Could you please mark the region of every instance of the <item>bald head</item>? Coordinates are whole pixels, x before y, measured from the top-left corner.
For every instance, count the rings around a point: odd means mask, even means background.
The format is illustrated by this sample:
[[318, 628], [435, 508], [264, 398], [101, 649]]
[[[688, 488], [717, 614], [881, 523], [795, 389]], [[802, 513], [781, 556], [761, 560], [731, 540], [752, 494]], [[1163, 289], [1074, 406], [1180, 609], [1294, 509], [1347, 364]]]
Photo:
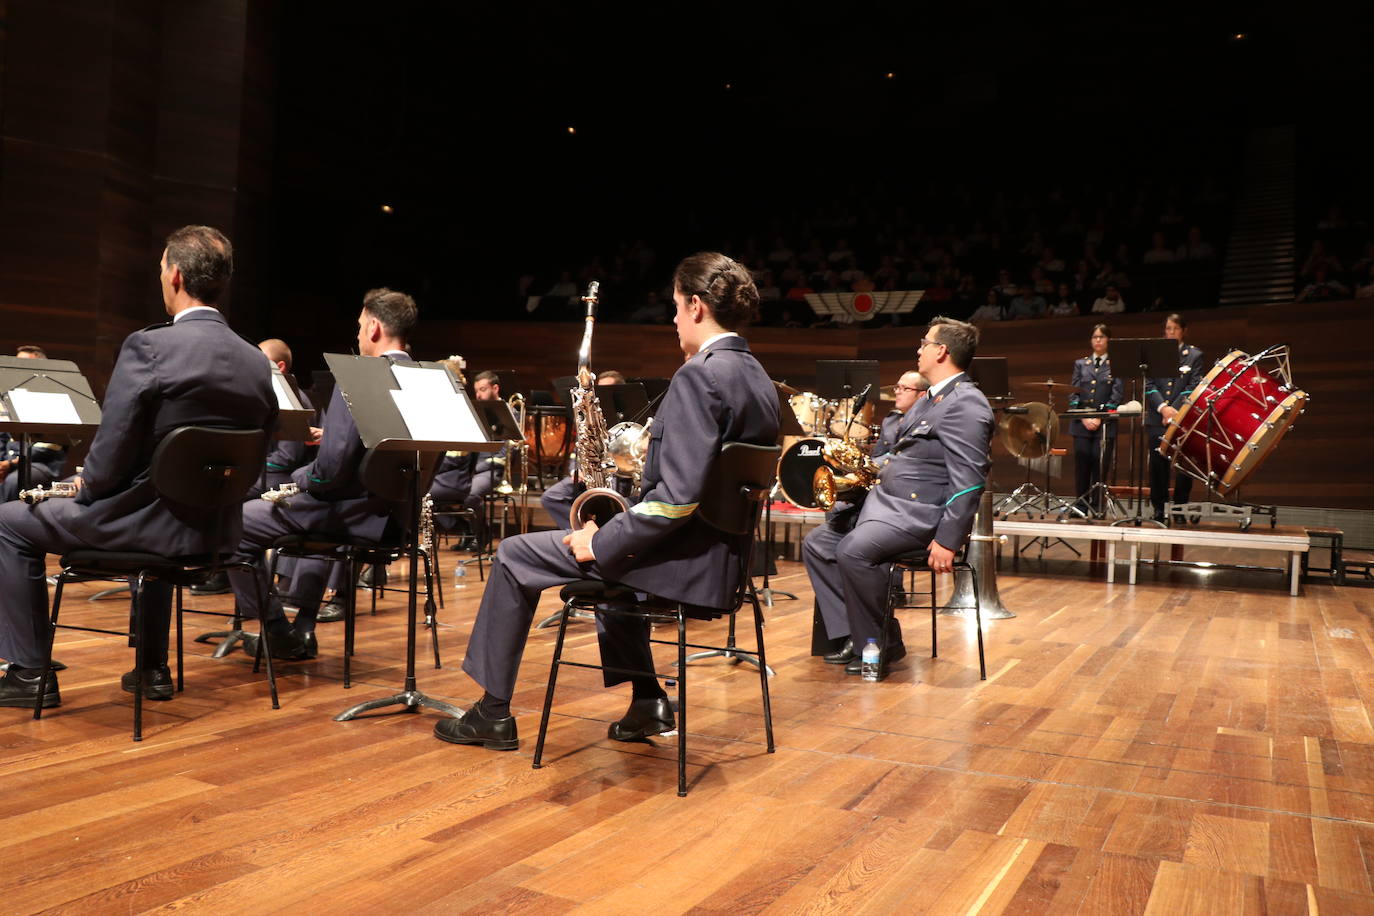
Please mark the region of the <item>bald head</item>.
[[281, 339], [274, 338], [264, 340], [258, 344], [260, 350], [275, 364], [284, 372], [290, 371], [292, 364], [292, 354], [288, 345]]

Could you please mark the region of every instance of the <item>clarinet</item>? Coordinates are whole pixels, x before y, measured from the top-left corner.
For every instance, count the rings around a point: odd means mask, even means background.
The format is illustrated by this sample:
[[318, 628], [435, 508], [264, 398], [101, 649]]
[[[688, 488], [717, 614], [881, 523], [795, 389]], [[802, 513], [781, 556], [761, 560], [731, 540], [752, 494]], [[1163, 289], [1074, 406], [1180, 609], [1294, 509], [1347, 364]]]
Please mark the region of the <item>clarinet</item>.
[[53, 483], [48, 488], [38, 487], [18, 492], [18, 498], [25, 504], [34, 505], [47, 499], [54, 498], [74, 498], [80, 491], [79, 484], [69, 481], [58, 481]]
[[262, 493], [259, 498], [274, 504], [278, 504], [283, 503], [292, 496], [296, 495], [299, 491], [298, 485], [294, 483], [288, 483]]

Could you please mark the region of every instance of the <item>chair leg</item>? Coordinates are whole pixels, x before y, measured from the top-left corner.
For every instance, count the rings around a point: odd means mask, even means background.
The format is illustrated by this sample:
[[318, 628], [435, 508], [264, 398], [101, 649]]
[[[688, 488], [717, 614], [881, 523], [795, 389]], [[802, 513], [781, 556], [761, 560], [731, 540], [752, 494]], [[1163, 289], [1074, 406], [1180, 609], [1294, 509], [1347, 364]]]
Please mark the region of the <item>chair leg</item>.
[[[259, 591], [257, 597], [259, 636], [254, 664], [254, 671], [258, 671], [259, 663], [265, 656], [270, 698], [273, 710], [280, 708], [278, 691], [267, 623], [266, 612], [270, 597], [271, 584], [274, 580], [276, 561], [275, 555], [271, 565], [273, 575], [269, 575], [268, 594], [263, 594]], [[256, 572], [250, 565], [244, 568], [253, 574], [255, 591], [261, 589], [261, 581]]]
[[678, 731], [678, 797], [687, 796], [686, 773], [687, 711], [687, 702], [686, 627], [686, 617], [683, 606], [680, 602], [677, 607], [678, 641], [678, 686], [679, 706], [677, 719]]
[[984, 639], [981, 616], [981, 604], [977, 589], [977, 577], [976, 570], [970, 565], [967, 570], [973, 581], [972, 591], [974, 595], [975, 607], [975, 617], [980, 667], [980, 680], [986, 680], [986, 667], [984, 651]]
[[50, 620], [46, 652], [40, 676], [34, 709], [34, 719], [40, 719], [42, 714], [42, 704], [46, 691], [46, 687], [51, 677], [52, 658], [58, 617], [65, 580], [65, 571], [58, 574]]
[[930, 598], [932, 658], [938, 657], [938, 648], [937, 644], [938, 636], [937, 622], [938, 618], [938, 608], [936, 600], [936, 575], [933, 570], [930, 573]]
[[[348, 576], [346, 586], [345, 615], [345, 638], [343, 658], [343, 685], [345, 689], [351, 689], [351, 658], [353, 653], [356, 623], [356, 585], [360, 565], [355, 554], [349, 553], [348, 558]], [[374, 581], [377, 574], [374, 566]]]
[[176, 688], [177, 692], [184, 692], [184, 652], [183, 629], [183, 592], [182, 587], [179, 583], [175, 588], [175, 607], [176, 645], [177, 675]]
[[757, 652], [759, 660], [759, 667], [767, 748], [768, 753], [775, 753], [775, 748], [771, 712], [771, 704], [763, 632], [763, 617], [762, 608], [756, 591], [751, 581], [748, 590], [754, 613]]
[[145, 660], [144, 655], [144, 617], [143, 608], [145, 596], [144, 588], [146, 577], [141, 571], [133, 588], [132, 607], [133, 626], [130, 631], [134, 642], [135, 654], [135, 679], [133, 740], [139, 743], [142, 739], [142, 708]]
[[533, 759], [533, 768], [542, 768], [542, 752], [544, 747], [551, 710], [566, 632], [567, 622], [572, 613], [571, 602], [564, 605], [551, 664], [550, 675], [542, 711], [536, 746]]

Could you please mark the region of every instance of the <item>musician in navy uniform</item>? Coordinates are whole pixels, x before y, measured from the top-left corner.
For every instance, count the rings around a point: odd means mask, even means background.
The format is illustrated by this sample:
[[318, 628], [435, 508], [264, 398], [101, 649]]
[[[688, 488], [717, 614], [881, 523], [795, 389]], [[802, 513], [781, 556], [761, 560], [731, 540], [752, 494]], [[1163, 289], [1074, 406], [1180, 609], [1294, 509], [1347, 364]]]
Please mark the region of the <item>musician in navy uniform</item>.
[[[1145, 392], [1144, 418], [1149, 444], [1150, 494], [1154, 520], [1165, 523], [1165, 510], [1169, 497], [1169, 481], [1171, 462], [1159, 454], [1158, 448], [1164, 433], [1165, 425], [1173, 419], [1186, 399], [1201, 382], [1205, 374], [1202, 350], [1185, 342], [1187, 323], [1178, 313], [1167, 316], [1164, 328], [1164, 336], [1177, 341], [1179, 348], [1179, 366], [1177, 375], [1148, 379]], [[1193, 478], [1180, 472], [1176, 477], [1172, 502], [1180, 505], [1189, 502]]]
[[[1112, 469], [1118, 429], [1115, 421], [1098, 418], [1075, 419], [1070, 420], [1070, 430], [1074, 443], [1075, 484], [1080, 506], [1085, 510], [1100, 515], [1102, 511], [1100, 493], [1089, 501], [1088, 493]], [[1110, 332], [1107, 324], [1096, 324], [1090, 338], [1091, 354], [1074, 361], [1071, 382], [1070, 408], [1096, 410], [1116, 410], [1123, 396], [1123, 380], [1113, 372], [1108, 351]]]
[[942, 317], [934, 318], [918, 352], [918, 370], [931, 384], [929, 391], [904, 417], [895, 445], [879, 462], [880, 475], [863, 502], [856, 525], [846, 533], [829, 524], [816, 527], [804, 540], [803, 557], [829, 637], [849, 636], [847, 674], [860, 674], [860, 657], [853, 651], [872, 637], [880, 646], [882, 672], [906, 653], [895, 619], [890, 633], [880, 632], [887, 592], [889, 563], [895, 557], [926, 547], [931, 568], [938, 573], [950, 571], [955, 553], [969, 536], [990, 463], [990, 445], [994, 421], [986, 398], [964, 373], [977, 348], [978, 332], [973, 325]]
[[[506, 751], [518, 746], [516, 723], [509, 711], [519, 665], [540, 592], [576, 579], [600, 578], [671, 599], [709, 608], [726, 608], [736, 590], [739, 557], [749, 540], [720, 534], [695, 514], [708, 472], [725, 442], [775, 445], [778, 431], [778, 403], [775, 387], [737, 332], [757, 309], [758, 293], [747, 268], [719, 253], [699, 253], [683, 260], [674, 271], [675, 322], [681, 346], [689, 358], [675, 374], [651, 430], [640, 501], [599, 528], [592, 522], [574, 532], [544, 531], [503, 539], [491, 569], [462, 668], [486, 691], [462, 718], [439, 721], [434, 733], [442, 740]], [[626, 742], [673, 729], [674, 715], [663, 690], [654, 677], [632, 677], [604, 671], [606, 687], [630, 680], [633, 696], [625, 717], [610, 726], [610, 738]], [[608, 616], [600, 620], [598, 631], [603, 664], [628, 669], [654, 669], [645, 622]]]
[[[61, 477], [66, 458], [66, 449], [59, 444], [44, 442], [33, 442], [30, 447], [29, 480], [30, 488], [46, 485]], [[8, 432], [0, 431], [0, 503], [12, 501], [18, 497], [19, 487], [18, 461], [20, 452], [20, 439], [11, 437]], [[21, 345], [16, 350], [16, 357], [27, 359], [47, 359], [46, 352], [36, 345]]]
[[[0, 706], [32, 705], [50, 630], [44, 556], [80, 548], [152, 552], [173, 557], [211, 554], [229, 549], [239, 539], [240, 515], [170, 505], [157, 495], [148, 473], [154, 448], [171, 430], [188, 425], [274, 431], [278, 407], [268, 364], [259, 350], [233, 332], [217, 308], [233, 273], [230, 241], [214, 228], [189, 225], [169, 235], [159, 270], [165, 307], [173, 321], [129, 334], [123, 343], [106, 392], [101, 425], [86, 456], [76, 499], [49, 499], [32, 507], [15, 501], [0, 508], [0, 655], [12, 662], [0, 685]], [[169, 700], [173, 686], [166, 662], [171, 589], [165, 582], [145, 584], [145, 659], [153, 665], [144, 675], [145, 697]], [[59, 698], [55, 677], [49, 679], [43, 706], [57, 706]], [[133, 691], [138, 674], [131, 670], [122, 680], [123, 689]]]
[[[476, 452], [448, 452], [441, 460], [429, 490], [430, 495], [437, 501], [460, 503], [473, 512], [473, 534], [479, 547], [487, 542], [487, 524], [484, 500], [502, 480], [509, 451], [505, 445], [494, 453]], [[474, 379], [473, 387], [475, 399], [481, 401], [500, 400], [500, 381], [498, 373], [489, 370], [479, 373]], [[443, 527], [450, 528], [456, 523], [452, 516], [440, 515], [437, 522]]]
[[[268, 571], [263, 554], [278, 536], [316, 532], [379, 542], [400, 528], [387, 501], [366, 491], [359, 478], [360, 465], [366, 451], [340, 387], [336, 385], [323, 418], [323, 434], [316, 458], [290, 475], [300, 492], [280, 502], [254, 501], [244, 504], [243, 533], [235, 559], [254, 563], [256, 574], [237, 569], [229, 574], [239, 610], [244, 618], [256, 617], [259, 591], [268, 594]], [[314, 659], [319, 651], [315, 633], [320, 601], [328, 575], [337, 563], [317, 558], [299, 558], [292, 571], [291, 596], [299, 609], [294, 621], [288, 624], [280, 599], [273, 597], [266, 611], [273, 656], [287, 660]], [[417, 321], [417, 308], [412, 298], [404, 293], [383, 288], [366, 292], [358, 319], [358, 350], [361, 355], [410, 362], [406, 342]], [[255, 635], [244, 638], [244, 651], [252, 655], [258, 652]]]
[[[575, 481], [571, 473], [541, 493], [541, 504], [557, 527], [564, 530], [571, 530], [570, 514], [572, 506], [578, 495], [585, 491], [585, 486], [579, 481]], [[596, 381], [597, 386], [622, 385], [626, 383], [624, 375], [617, 370], [607, 370], [598, 374]], [[613, 481], [614, 487], [624, 495], [628, 496], [634, 482], [626, 478], [616, 477]], [[575, 471], [576, 455], [568, 459]]]

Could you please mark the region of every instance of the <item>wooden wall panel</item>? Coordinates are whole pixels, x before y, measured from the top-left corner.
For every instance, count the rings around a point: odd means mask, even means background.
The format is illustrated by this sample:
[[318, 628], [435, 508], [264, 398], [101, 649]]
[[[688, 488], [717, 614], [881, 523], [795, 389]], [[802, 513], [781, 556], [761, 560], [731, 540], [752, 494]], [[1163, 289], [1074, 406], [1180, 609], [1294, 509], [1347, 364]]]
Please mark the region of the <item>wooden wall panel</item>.
[[[1374, 373], [1370, 369], [1374, 319], [1364, 302], [1200, 311], [1191, 316], [1188, 341], [1202, 347], [1209, 365], [1232, 348], [1254, 353], [1279, 342], [1291, 345], [1294, 380], [1312, 397], [1310, 408], [1245, 488], [1246, 499], [1273, 504], [1374, 509], [1374, 478], [1367, 469], [1374, 452], [1374, 432], [1368, 419], [1374, 398]], [[542, 388], [550, 376], [573, 373], [582, 325], [478, 322], [433, 322], [425, 325], [419, 355], [429, 357], [461, 352], [473, 372], [492, 367], [513, 368]], [[753, 329], [748, 335], [751, 347], [772, 376], [806, 389], [813, 383], [816, 359], [871, 358], [881, 361], [883, 384], [892, 384], [902, 371], [915, 365], [915, 348], [925, 329], [905, 328], [817, 330]], [[1046, 401], [1044, 379], [1068, 383], [1073, 360], [1086, 354], [1094, 317], [1080, 317], [990, 325], [984, 329], [980, 355], [1008, 357], [1013, 396], [1023, 401]], [[593, 366], [598, 369], [616, 368], [630, 375], [670, 375], [681, 360], [672, 326], [597, 325], [593, 347]], [[1161, 313], [1118, 316], [1109, 324], [1115, 337], [1160, 336], [1164, 317]], [[994, 479], [1006, 489], [1020, 483], [1025, 474], [997, 440], [994, 446]], [[1071, 489], [1071, 463], [1066, 463], [1061, 490]], [[309, 346], [308, 328], [301, 323], [299, 343]], [[1066, 423], [1062, 423], [1060, 445], [1068, 439]], [[1062, 411], [1066, 399], [1060, 393], [1054, 403]], [[1123, 459], [1120, 478], [1125, 483], [1126, 466]]]

